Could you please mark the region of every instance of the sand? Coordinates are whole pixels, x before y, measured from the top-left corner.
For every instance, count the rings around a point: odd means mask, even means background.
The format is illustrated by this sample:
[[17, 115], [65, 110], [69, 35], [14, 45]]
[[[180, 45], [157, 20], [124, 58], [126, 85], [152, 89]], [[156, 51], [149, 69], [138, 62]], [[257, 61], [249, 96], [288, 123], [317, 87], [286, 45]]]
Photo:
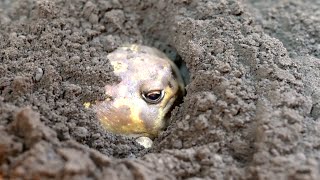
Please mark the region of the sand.
[[[268, 0], [167, 0], [72, 0], [68, 1], [58, 0], [0, 0], [0, 178], [7, 179], [319, 179], [320, 158], [320, 68], [320, 0], [288, 0], [284, 1]], [[155, 139], [152, 149], [145, 149], [132, 139], [107, 132], [100, 125], [93, 112], [83, 107], [84, 102], [102, 98], [104, 85], [118, 82], [119, 78], [114, 75], [106, 55], [124, 43], [138, 43], [157, 47], [173, 58], [181, 58], [186, 64], [191, 79], [186, 88], [187, 92], [182, 103], [172, 111], [169, 127]]]

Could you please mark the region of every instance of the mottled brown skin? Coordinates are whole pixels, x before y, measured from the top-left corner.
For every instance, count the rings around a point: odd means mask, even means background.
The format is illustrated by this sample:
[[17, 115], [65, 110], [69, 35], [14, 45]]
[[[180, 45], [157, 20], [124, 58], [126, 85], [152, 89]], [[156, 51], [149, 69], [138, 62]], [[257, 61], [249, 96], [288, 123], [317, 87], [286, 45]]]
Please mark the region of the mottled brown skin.
[[[121, 82], [117, 84], [105, 86], [106, 95], [106, 99], [95, 103], [92, 107], [96, 112], [98, 118], [106, 129], [114, 133], [138, 137], [141, 136], [154, 137], [158, 135], [159, 131], [165, 127], [166, 121], [166, 117], [172, 108], [176, 100], [184, 94], [184, 84], [177, 67], [172, 62], [165, 54], [154, 48], [134, 44], [125, 46], [119, 48], [107, 56], [114, 69], [114, 73], [121, 78]], [[162, 97], [160, 101], [155, 103], [146, 97], [154, 98], [155, 97]]]

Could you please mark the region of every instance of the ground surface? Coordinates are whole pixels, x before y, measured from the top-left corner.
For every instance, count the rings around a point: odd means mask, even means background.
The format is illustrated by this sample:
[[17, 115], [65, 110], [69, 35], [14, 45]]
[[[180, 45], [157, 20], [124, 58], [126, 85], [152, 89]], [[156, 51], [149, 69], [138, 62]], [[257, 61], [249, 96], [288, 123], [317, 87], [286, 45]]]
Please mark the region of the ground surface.
[[[198, 179], [318, 179], [320, 166], [320, 5], [318, 0], [249, 0], [243, 1], [223, 0], [90, 0], [51, 1], [47, 0], [0, 0], [0, 176], [6, 179], [80, 179]], [[155, 141], [152, 149], [145, 150], [131, 139], [111, 134], [103, 130], [92, 112], [83, 108], [82, 103], [99, 98], [103, 93], [102, 87], [107, 83], [115, 83], [119, 80], [113, 73], [106, 55], [120, 45], [127, 42], [142, 43], [160, 48], [173, 58], [178, 54], [186, 63], [190, 73], [190, 80], [184, 102], [171, 113], [170, 125]]]

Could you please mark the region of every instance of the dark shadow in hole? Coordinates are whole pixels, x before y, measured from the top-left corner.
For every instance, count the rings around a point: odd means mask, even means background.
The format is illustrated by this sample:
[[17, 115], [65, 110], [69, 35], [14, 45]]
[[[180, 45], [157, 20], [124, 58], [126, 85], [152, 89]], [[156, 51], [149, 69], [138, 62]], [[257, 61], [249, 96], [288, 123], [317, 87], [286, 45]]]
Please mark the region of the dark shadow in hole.
[[159, 40], [153, 39], [148, 39], [144, 41], [144, 44], [149, 46], [154, 47], [160, 50], [166, 54], [177, 66], [179, 69], [180, 73], [182, 76], [185, 85], [189, 84], [190, 80], [189, 70], [188, 70], [186, 65], [182, 58], [177, 52], [175, 48], [166, 43]]

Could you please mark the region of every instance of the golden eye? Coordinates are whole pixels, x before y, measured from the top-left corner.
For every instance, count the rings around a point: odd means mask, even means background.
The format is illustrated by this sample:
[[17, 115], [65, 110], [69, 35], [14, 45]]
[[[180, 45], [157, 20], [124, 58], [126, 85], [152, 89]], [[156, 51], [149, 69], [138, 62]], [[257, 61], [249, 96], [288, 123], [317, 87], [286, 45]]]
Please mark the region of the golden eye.
[[142, 96], [144, 100], [148, 103], [153, 104], [159, 103], [163, 98], [165, 93], [164, 94], [164, 90], [152, 90], [154, 91], [144, 92], [143, 91]]

